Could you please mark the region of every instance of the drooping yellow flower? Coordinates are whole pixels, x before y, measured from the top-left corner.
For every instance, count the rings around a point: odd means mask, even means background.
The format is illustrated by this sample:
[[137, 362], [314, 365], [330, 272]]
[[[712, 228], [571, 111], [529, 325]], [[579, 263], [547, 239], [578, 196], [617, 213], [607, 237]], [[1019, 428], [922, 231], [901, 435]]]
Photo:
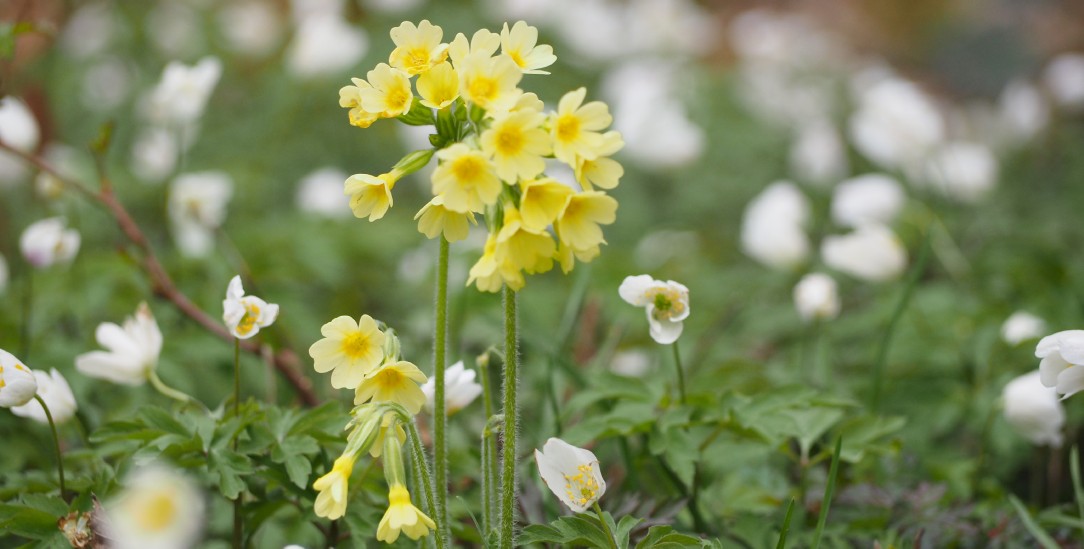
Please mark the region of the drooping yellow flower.
[[619, 132], [610, 131], [603, 134], [603, 142], [598, 151], [598, 157], [592, 160], [581, 157], [575, 167], [575, 173], [577, 180], [585, 190], [592, 190], [596, 186], [603, 189], [611, 189], [616, 187], [624, 173], [624, 169], [621, 164], [609, 157], [618, 151], [624, 146], [624, 142]]
[[406, 432], [396, 417], [395, 413], [389, 412], [383, 416], [381, 426], [379, 430], [378, 435], [369, 451], [370, 456], [374, 458], [378, 458], [382, 455], [385, 444], [385, 439], [388, 435], [388, 430], [393, 430], [394, 435], [398, 441], [400, 446], [406, 442]]
[[398, 69], [393, 68], [386, 64], [381, 63], [367, 73], [367, 77], [370, 88], [360, 88], [361, 105], [364, 110], [373, 113], [378, 113], [382, 117], [392, 118], [405, 114], [409, 111], [413, 100], [413, 95], [408, 74]]
[[517, 65], [507, 56], [491, 57], [483, 53], [473, 53], [462, 60], [461, 64], [456, 66], [460, 79], [460, 95], [466, 100], [488, 110], [507, 110], [519, 96], [517, 85], [523, 76]]
[[425, 397], [420, 385], [427, 380], [426, 376], [412, 363], [405, 361], [398, 361], [385, 364], [366, 375], [356, 390], [354, 404], [361, 404], [371, 400], [375, 402], [393, 402], [401, 405], [413, 414], [419, 413], [425, 402]]
[[586, 191], [570, 196], [566, 205], [555, 223], [555, 229], [561, 241], [574, 251], [589, 251], [605, 243], [600, 225], [612, 224], [615, 220], [618, 204], [616, 200], [600, 191]]
[[411, 75], [422, 74], [446, 59], [448, 54], [448, 45], [441, 43], [443, 32], [439, 26], [433, 25], [427, 20], [422, 20], [416, 27], [412, 22], [406, 21], [390, 31], [390, 35], [396, 47], [390, 55], [389, 60], [390, 65]]
[[442, 62], [434, 66], [418, 78], [417, 85], [417, 90], [421, 98], [421, 103], [429, 108], [442, 109], [448, 106], [459, 97], [459, 81], [457, 73], [448, 62]]
[[537, 45], [538, 35], [538, 29], [522, 21], [518, 21], [511, 27], [511, 31], [506, 22], [501, 33], [501, 41], [502, 53], [509, 56], [525, 74], [549, 74], [549, 72], [540, 70], [553, 64], [557, 59], [553, 52], [553, 48], [548, 45]]
[[549, 135], [542, 126], [546, 118], [541, 114], [528, 111], [517, 112], [495, 118], [490, 128], [483, 132], [480, 138], [480, 147], [492, 160], [499, 178], [513, 184], [519, 179], [528, 180], [540, 174], [545, 168], [544, 157], [552, 152]]
[[532, 231], [542, 231], [555, 220], [565, 207], [568, 199], [575, 191], [571, 188], [551, 178], [540, 178], [535, 180], [521, 182], [520, 214], [523, 226]]
[[451, 211], [463, 213], [470, 211], [481, 212], [486, 206], [495, 203], [502, 189], [502, 184], [495, 174], [493, 167], [482, 151], [473, 149], [462, 143], [457, 143], [435, 153], [440, 161], [432, 176], [432, 189], [434, 195], [444, 195], [444, 206]]
[[397, 169], [390, 172], [376, 176], [365, 174], [356, 174], [347, 179], [344, 186], [344, 194], [351, 196], [350, 206], [355, 216], [359, 218], [364, 218], [368, 217], [371, 222], [382, 218], [394, 203], [391, 192], [395, 185], [402, 175]]
[[557, 111], [551, 115], [550, 129], [554, 142], [554, 155], [563, 162], [571, 166], [576, 166], [578, 157], [593, 160], [597, 158], [605, 140], [599, 132], [611, 124], [612, 118], [605, 103], [596, 100], [583, 105], [587, 90], [583, 87], [565, 94], [559, 102]]
[[314, 482], [313, 488], [319, 492], [315, 501], [314, 510], [316, 515], [333, 520], [340, 518], [344, 515], [347, 506], [348, 490], [348, 482], [353, 470], [356, 459], [356, 455], [349, 454], [338, 457], [334, 463], [332, 470]]
[[384, 356], [383, 348], [385, 335], [378, 327], [374, 319], [368, 315], [364, 315], [355, 323], [351, 317], [341, 316], [324, 325], [320, 330], [324, 338], [316, 342], [310, 347], [309, 352], [314, 361], [314, 369], [321, 374], [333, 370], [331, 381], [334, 388], [356, 388], [367, 374], [378, 367]]
[[368, 112], [362, 108], [361, 89], [372, 88], [367, 81], [357, 78], [352, 78], [353, 85], [341, 88], [339, 92], [339, 101], [340, 107], [349, 109], [348, 114], [349, 123], [354, 126], [361, 128], [367, 128], [374, 122], [380, 118], [380, 114]]
[[530, 274], [545, 272], [552, 268], [556, 245], [549, 233], [543, 230], [537, 231], [530, 230], [524, 225], [517, 209], [512, 207], [505, 207], [503, 225], [497, 237], [497, 247], [498, 257], [516, 269], [521, 269]]
[[460, 213], [452, 211], [445, 207], [443, 195], [437, 195], [416, 214], [415, 218], [418, 222], [418, 229], [430, 239], [435, 238], [442, 233], [448, 242], [453, 242], [465, 239], [469, 232], [469, 224], [475, 224], [476, 222], [473, 212]]
[[392, 484], [389, 489], [389, 506], [379, 524], [377, 532], [377, 539], [390, 544], [397, 540], [401, 532], [406, 534], [411, 540], [417, 540], [429, 534], [430, 530], [435, 530], [436, 526], [433, 520], [414, 506], [407, 488], [401, 484]]
[[486, 241], [483, 254], [470, 270], [466, 286], [475, 283], [479, 291], [494, 292], [499, 291], [503, 285], [507, 284], [510, 288], [517, 291], [523, 287], [525, 281], [521, 271], [506, 260], [503, 253], [498, 258], [497, 241], [497, 235], [491, 233]]
[[563, 273], [567, 274], [573, 270], [576, 260], [585, 263], [589, 262], [601, 254], [601, 246], [595, 246], [591, 248], [580, 250], [575, 250], [559, 239], [558, 246], [555, 258], [559, 263]]
[[492, 57], [501, 44], [501, 36], [486, 29], [478, 29], [469, 41], [463, 33], [458, 34], [449, 45], [449, 58], [457, 69], [461, 69], [464, 60], [471, 55], [478, 55], [484, 57]]

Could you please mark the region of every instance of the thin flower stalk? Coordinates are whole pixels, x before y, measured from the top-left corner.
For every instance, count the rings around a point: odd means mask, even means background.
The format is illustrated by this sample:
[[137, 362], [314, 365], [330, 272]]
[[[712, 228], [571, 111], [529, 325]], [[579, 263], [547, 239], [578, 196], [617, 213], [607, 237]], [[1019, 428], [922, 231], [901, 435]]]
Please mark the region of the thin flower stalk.
[[505, 329], [503, 427], [502, 431], [503, 443], [501, 484], [500, 547], [510, 549], [514, 544], [515, 519], [516, 471], [516, 453], [518, 409], [517, 396], [518, 337], [517, 330], [516, 292], [507, 285], [504, 290]]
[[442, 538], [447, 529], [447, 477], [448, 473], [446, 431], [447, 416], [445, 371], [446, 367], [448, 286], [449, 241], [443, 235], [440, 239], [436, 288], [434, 356], [434, 454], [436, 506], [434, 516], [440, 530], [437, 537]]

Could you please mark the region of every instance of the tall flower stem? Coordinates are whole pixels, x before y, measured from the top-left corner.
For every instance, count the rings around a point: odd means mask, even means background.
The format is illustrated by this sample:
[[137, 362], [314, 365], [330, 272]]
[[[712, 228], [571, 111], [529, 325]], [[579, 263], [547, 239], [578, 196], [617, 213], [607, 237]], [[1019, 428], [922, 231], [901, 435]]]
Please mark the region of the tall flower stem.
[[602, 510], [597, 501], [592, 505], [600, 522], [609, 542], [609, 546], [613, 549], [618, 549], [618, 547], [614, 535], [609, 526], [605, 518]]
[[505, 285], [504, 292], [505, 326], [503, 426], [502, 431], [503, 443], [501, 489], [501, 513], [500, 548], [511, 549], [513, 545], [515, 528], [516, 462], [517, 416], [518, 412], [517, 395], [517, 368], [518, 364], [517, 347], [518, 336], [517, 331], [516, 292]]
[[[409, 438], [411, 442], [413, 461], [416, 470], [420, 478], [421, 491], [429, 513], [435, 513], [434, 487], [430, 476], [425, 452], [422, 446], [420, 437], [415, 422], [405, 422], [408, 429]], [[436, 519], [433, 520], [438, 521], [434, 537], [437, 549], [445, 549], [445, 539], [443, 533], [445, 527]]]
[[490, 364], [489, 360], [491, 355], [488, 351], [477, 359], [478, 370], [481, 377], [484, 411], [487, 421], [482, 436], [482, 445], [483, 513], [483, 527], [484, 535], [488, 535], [493, 529], [496, 523], [496, 487], [498, 475], [497, 468], [497, 436], [495, 427], [499, 424], [498, 417], [494, 416], [494, 404]]
[[443, 534], [447, 525], [447, 477], [448, 471], [446, 438], [445, 434], [447, 419], [445, 376], [447, 337], [448, 278], [449, 256], [449, 242], [442, 235], [440, 242], [436, 287], [434, 354], [434, 375], [435, 379], [434, 406], [434, 468], [436, 501], [435, 518]]
[[57, 462], [60, 492], [62, 499], [65, 499], [66, 488], [62, 454], [59, 441], [59, 437], [57, 428], [50, 410], [45, 401], [39, 395], [35, 394], [34, 398], [41, 406], [46, 416], [52, 432]]
[[24, 361], [28, 361], [31, 348], [31, 335], [33, 312], [33, 269], [31, 268], [26, 270], [25, 281], [25, 290], [23, 295], [22, 308], [21, 344], [20, 355]]
[[[233, 502], [233, 522], [232, 543], [234, 549], [242, 549], [243, 545], [243, 498], [244, 492], [242, 491]], [[234, 367], [233, 417], [239, 417], [240, 385], [240, 339], [235, 338]], [[238, 447], [238, 437], [235, 435], [232, 441], [232, 448], [235, 452]]]
[[161, 379], [158, 375], [156, 369], [151, 369], [148, 375], [148, 379], [153, 387], [161, 394], [184, 404], [189, 404], [194, 402], [199, 403], [189, 395], [183, 392], [168, 386]]
[[682, 405], [686, 405], [686, 393], [683, 367], [677, 342], [674, 342], [671, 346], [672, 348], [679, 392], [679, 401]]

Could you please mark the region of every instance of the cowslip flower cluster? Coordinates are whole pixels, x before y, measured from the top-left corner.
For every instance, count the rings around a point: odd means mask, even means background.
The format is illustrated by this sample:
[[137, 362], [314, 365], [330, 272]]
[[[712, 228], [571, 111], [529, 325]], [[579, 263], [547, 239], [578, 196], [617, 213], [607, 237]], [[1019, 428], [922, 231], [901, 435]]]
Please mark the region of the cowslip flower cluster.
[[[404, 22], [389, 33], [396, 46], [387, 60], [340, 90], [340, 106], [347, 109], [349, 123], [363, 129], [383, 118], [396, 118], [409, 125], [434, 126], [431, 149], [413, 152], [381, 175], [357, 174], [347, 179], [344, 189], [356, 218], [381, 219], [393, 205], [392, 189], [401, 178], [424, 167], [435, 156], [438, 162], [431, 179], [432, 200], [416, 214], [419, 230], [429, 238], [441, 236], [450, 242], [465, 239], [478, 214], [483, 214], [489, 234], [482, 256], [470, 270], [468, 281], [480, 290], [495, 292], [505, 285], [516, 291], [525, 285], [524, 275], [550, 271], [556, 262], [566, 274], [573, 269], [576, 261], [591, 262], [605, 242], [601, 226], [614, 223], [618, 202], [603, 191], [616, 187], [624, 169], [610, 157], [625, 145], [620, 133], [606, 130], [613, 121], [606, 103], [588, 100], [585, 87], [564, 94], [554, 112], [544, 112], [544, 103], [534, 94], [518, 87], [525, 74], [549, 74], [542, 70], [557, 61], [550, 46], [537, 44], [538, 30], [521, 21], [496, 33], [482, 29], [469, 38], [460, 32], [450, 43], [443, 43], [443, 29], [424, 20], [417, 24]], [[572, 169], [576, 182], [559, 181], [546, 174], [546, 158], [554, 158]]]

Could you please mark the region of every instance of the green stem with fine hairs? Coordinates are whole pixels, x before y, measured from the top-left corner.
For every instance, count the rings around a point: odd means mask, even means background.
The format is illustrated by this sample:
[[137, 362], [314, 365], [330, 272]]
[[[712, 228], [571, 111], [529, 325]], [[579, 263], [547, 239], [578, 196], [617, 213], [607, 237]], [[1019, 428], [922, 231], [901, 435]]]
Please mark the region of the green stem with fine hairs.
[[[233, 528], [232, 543], [234, 549], [242, 549], [243, 545], [243, 490], [233, 502]], [[240, 339], [235, 338], [234, 361], [234, 390], [233, 415], [236, 419], [239, 415], [240, 385]], [[235, 435], [232, 441], [232, 449], [236, 452], [238, 445], [238, 437]]]
[[45, 401], [39, 395], [35, 394], [34, 398], [41, 406], [45, 414], [52, 431], [54, 446], [56, 454], [61, 498], [64, 499], [66, 490], [65, 477], [62, 454], [59, 441], [58, 431], [50, 410]]
[[671, 343], [673, 354], [679, 392], [680, 404], [685, 405], [686, 403], [686, 393], [683, 367], [679, 351], [677, 342]]
[[517, 397], [517, 368], [518, 364], [517, 347], [517, 337], [516, 292], [505, 285], [504, 292], [505, 334], [504, 361], [505, 365], [504, 376], [503, 426], [502, 431], [503, 442], [501, 486], [500, 545], [501, 549], [510, 549], [514, 546], [515, 522], [516, 469], [516, 447], [518, 410]]
[[438, 267], [436, 278], [436, 291], [434, 351], [434, 467], [436, 502], [435, 519], [443, 535], [447, 526], [447, 478], [448, 474], [446, 432], [447, 415], [445, 378], [447, 338], [448, 279], [449, 257], [449, 241], [441, 235], [440, 240]]
[[609, 542], [609, 546], [613, 549], [619, 549], [613, 533], [604, 517], [603, 512], [597, 501], [593, 503], [593, 508], [596, 513]]
[[[427, 509], [430, 514], [435, 514], [435, 507], [434, 488], [430, 476], [425, 452], [422, 446], [420, 437], [415, 422], [405, 422], [411, 445], [414, 467], [420, 477], [419, 481]], [[434, 536], [437, 549], [445, 549], [444, 533], [444, 525], [434, 518], [437, 525]]]

